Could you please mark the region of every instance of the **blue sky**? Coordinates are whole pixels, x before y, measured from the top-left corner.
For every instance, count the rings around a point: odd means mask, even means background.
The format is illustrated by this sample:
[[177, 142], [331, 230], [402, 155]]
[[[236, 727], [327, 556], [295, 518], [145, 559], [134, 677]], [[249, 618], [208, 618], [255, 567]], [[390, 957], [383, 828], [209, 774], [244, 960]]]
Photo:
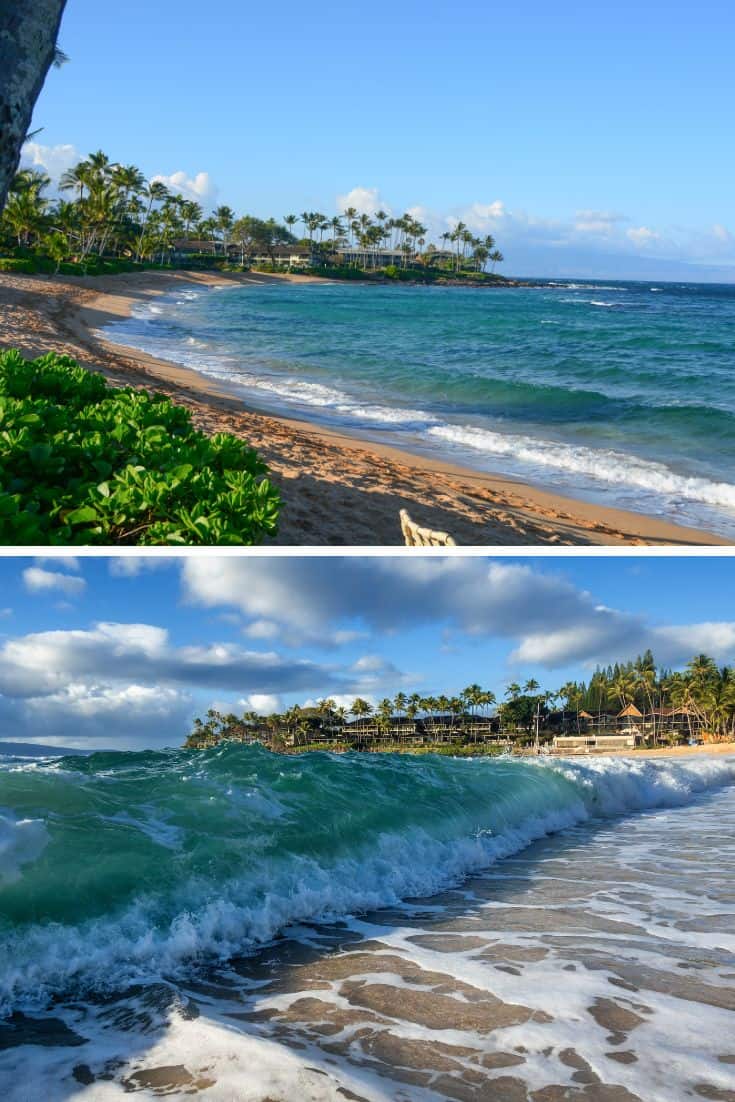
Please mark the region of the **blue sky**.
[[546, 688], [557, 688], [569, 678], [587, 678], [596, 664], [633, 657], [650, 645], [661, 664], [677, 667], [702, 650], [724, 663], [735, 661], [735, 620], [723, 597], [732, 591], [733, 569], [731, 559], [584, 557], [561, 558], [235, 557], [201, 555], [185, 558], [2, 558], [0, 571], [0, 740], [42, 742], [58, 745], [123, 748], [180, 744], [195, 714], [211, 707], [268, 711], [330, 695], [348, 706], [357, 694], [375, 701], [401, 690], [453, 694], [475, 681], [501, 695], [510, 681], [534, 677]]
[[704, 0], [694, 8], [655, 1], [593, 4], [529, 2], [513, 5], [465, 0], [450, 4], [377, 0], [368, 7], [317, 0], [306, 8], [292, 0], [258, 4], [220, 0], [205, 7], [190, 0], [132, 0], [115, 6], [91, 0], [68, 0], [60, 41], [71, 62], [50, 75], [36, 109], [33, 126], [44, 128], [25, 160], [62, 168], [71, 156], [102, 147], [117, 161], [138, 163], [149, 176], [172, 177], [208, 205], [223, 201], [244, 212], [276, 216], [313, 208], [334, 212], [341, 196], [368, 209], [382, 203], [395, 213], [414, 208], [435, 233], [459, 217], [478, 232], [494, 232], [514, 274], [735, 278], [735, 151], [731, 138], [735, 9], [723, 0]]

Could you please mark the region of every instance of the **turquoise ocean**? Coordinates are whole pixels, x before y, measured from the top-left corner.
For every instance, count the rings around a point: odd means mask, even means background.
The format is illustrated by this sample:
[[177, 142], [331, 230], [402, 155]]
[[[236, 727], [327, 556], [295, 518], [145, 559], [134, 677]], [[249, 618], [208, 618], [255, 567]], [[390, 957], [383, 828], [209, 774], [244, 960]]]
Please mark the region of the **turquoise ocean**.
[[498, 289], [330, 283], [253, 285], [179, 291], [138, 309], [133, 317], [104, 329], [106, 338], [188, 366], [227, 385], [257, 409], [296, 416], [482, 470], [510, 475], [571, 496], [630, 509], [735, 537], [735, 286], [602, 281], [551, 283]]

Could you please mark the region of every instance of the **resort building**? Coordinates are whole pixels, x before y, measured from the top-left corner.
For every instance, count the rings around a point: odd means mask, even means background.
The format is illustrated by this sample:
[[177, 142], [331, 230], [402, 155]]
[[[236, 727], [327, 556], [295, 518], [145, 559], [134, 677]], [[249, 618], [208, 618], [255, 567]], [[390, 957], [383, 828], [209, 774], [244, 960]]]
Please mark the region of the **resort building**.
[[414, 259], [416, 254], [412, 251], [406, 252], [400, 249], [396, 249], [373, 247], [346, 246], [337, 250], [334, 255], [338, 263], [342, 265], [354, 265], [380, 268], [392, 265], [399, 267]]
[[205, 749], [224, 741], [250, 743], [258, 741], [268, 746], [295, 749], [323, 745], [365, 750], [405, 746], [488, 745], [544, 748], [558, 754], [601, 753], [664, 743], [680, 743], [704, 738], [701, 722], [695, 714], [683, 708], [656, 709], [644, 715], [634, 704], [629, 704], [616, 714], [566, 711], [556, 711], [534, 716], [528, 724], [503, 722], [501, 717], [463, 713], [428, 714], [421, 716], [373, 714], [347, 719], [342, 712], [320, 706], [296, 708], [284, 714], [267, 717], [219, 717], [220, 727], [199, 723], [190, 737], [189, 745]]
[[310, 267], [313, 262], [311, 251], [308, 247], [297, 245], [292, 246], [278, 246], [273, 249], [272, 254], [247, 255], [246, 260], [253, 266], [257, 267], [274, 265], [283, 268], [299, 268]]
[[561, 713], [562, 717], [571, 717], [571, 724], [563, 721], [561, 732], [553, 735], [553, 750], [561, 753], [580, 752], [603, 752], [615, 749], [629, 749], [646, 744], [672, 743], [695, 740], [699, 741], [702, 737], [702, 725], [698, 717], [686, 708], [654, 709], [645, 715], [633, 704], [629, 704], [616, 715], [602, 714], [595, 717], [584, 711], [578, 713]]
[[229, 243], [224, 252], [220, 243], [211, 239], [179, 239], [174, 241], [170, 255], [172, 260], [179, 262], [195, 257], [211, 256], [237, 264], [243, 263], [255, 266], [269, 266], [274, 265], [281, 268], [310, 267], [313, 263], [311, 248], [303, 245], [276, 245], [270, 253], [259, 252], [254, 254], [243, 251], [242, 246], [233, 241]]

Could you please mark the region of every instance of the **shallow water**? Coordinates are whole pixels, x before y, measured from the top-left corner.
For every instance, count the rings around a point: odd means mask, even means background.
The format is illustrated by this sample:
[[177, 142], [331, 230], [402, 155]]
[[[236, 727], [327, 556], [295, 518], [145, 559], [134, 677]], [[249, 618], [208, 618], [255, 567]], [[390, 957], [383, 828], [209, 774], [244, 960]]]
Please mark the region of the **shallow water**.
[[[30, 832], [21, 851], [5, 845], [0, 907], [19, 935], [2, 967], [6, 994], [13, 988], [15, 1012], [0, 1025], [0, 1082], [8, 1099], [119, 1098], [133, 1090], [147, 1096], [200, 1094], [205, 1099], [435, 1102], [439, 1099], [630, 1102], [732, 1097], [733, 1061], [731, 1018], [735, 1003], [735, 759], [530, 763], [317, 755], [284, 759], [231, 746], [225, 752], [108, 754], [77, 762], [7, 765], [0, 778], [4, 820]], [[23, 946], [45, 950], [43, 980], [57, 969], [57, 994], [41, 1000], [28, 988]], [[181, 902], [186, 902], [191, 953], [173, 958], [170, 938]], [[132, 949], [129, 922], [133, 896], [158, 935]], [[143, 900], [149, 846], [156, 855], [157, 917]], [[264, 854], [267, 840], [274, 844], [266, 896], [247, 853]], [[68, 973], [73, 928], [85, 932], [86, 956]], [[81, 845], [87, 827], [111, 831], [96, 848]], [[132, 888], [119, 883], [122, 853], [137, 875]], [[47, 891], [33, 872], [62, 865]], [[384, 903], [378, 909], [347, 907], [359, 896]], [[393, 831], [388, 850], [373, 858], [380, 834]], [[414, 888], [430, 875], [434, 891], [417, 899]], [[352, 883], [339, 879], [346, 855], [351, 855]], [[225, 902], [229, 951], [221, 954]], [[468, 794], [451, 823], [450, 809], [464, 791]], [[65, 881], [80, 905], [58, 895]], [[229, 799], [231, 815], [216, 801], [219, 790]], [[116, 925], [99, 922], [102, 905]], [[194, 910], [198, 898], [217, 906]], [[96, 954], [105, 970], [88, 968]], [[91, 901], [107, 883], [106, 899]], [[252, 926], [257, 912], [261, 946]]]
[[105, 330], [106, 337], [187, 365], [230, 385], [254, 406], [299, 415], [480, 469], [511, 474], [567, 493], [735, 535], [735, 286], [612, 282], [549, 284], [541, 287], [484, 289], [327, 284], [257, 285], [176, 292]]

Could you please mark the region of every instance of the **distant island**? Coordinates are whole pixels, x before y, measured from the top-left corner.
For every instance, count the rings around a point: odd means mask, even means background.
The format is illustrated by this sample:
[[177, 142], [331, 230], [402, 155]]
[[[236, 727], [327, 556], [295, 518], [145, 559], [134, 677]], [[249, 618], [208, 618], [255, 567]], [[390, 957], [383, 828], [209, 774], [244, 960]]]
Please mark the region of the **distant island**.
[[39, 757], [81, 755], [85, 755], [96, 752], [93, 750], [88, 750], [63, 746], [55, 746], [30, 742], [8, 741], [0, 740], [0, 755], [27, 757]]
[[333, 217], [314, 210], [265, 219], [245, 214], [239, 216], [225, 204], [206, 214], [199, 203], [172, 191], [160, 180], [147, 181], [137, 166], [114, 163], [103, 151], [96, 151], [64, 173], [58, 187], [68, 198], [50, 199], [47, 194], [52, 180], [42, 172], [26, 168], [15, 174], [0, 222], [0, 271], [45, 272], [52, 274], [107, 274], [147, 267], [211, 270], [308, 273], [337, 278], [366, 278], [390, 281], [457, 282], [492, 285], [514, 283], [495, 275], [495, 267], [504, 259], [492, 235], [475, 236], [461, 220], [441, 235], [441, 245], [426, 241], [427, 228], [409, 213], [394, 218], [382, 209], [371, 216], [352, 207]]
[[498, 753], [510, 748], [568, 753], [652, 747], [733, 739], [735, 732], [735, 669], [719, 668], [706, 654], [694, 657], [683, 672], [658, 669], [650, 650], [633, 661], [596, 670], [589, 682], [568, 682], [557, 690], [543, 691], [535, 679], [509, 684], [503, 701], [476, 683], [467, 687], [457, 697], [399, 693], [392, 699], [385, 698], [375, 707], [358, 696], [348, 711], [327, 698], [312, 706], [294, 706], [285, 712], [264, 716], [251, 711], [238, 716], [210, 709], [204, 719], [197, 718], [184, 746], [195, 749], [208, 749], [225, 742], [260, 743], [277, 752], [316, 750], [423, 751], [458, 754]]

